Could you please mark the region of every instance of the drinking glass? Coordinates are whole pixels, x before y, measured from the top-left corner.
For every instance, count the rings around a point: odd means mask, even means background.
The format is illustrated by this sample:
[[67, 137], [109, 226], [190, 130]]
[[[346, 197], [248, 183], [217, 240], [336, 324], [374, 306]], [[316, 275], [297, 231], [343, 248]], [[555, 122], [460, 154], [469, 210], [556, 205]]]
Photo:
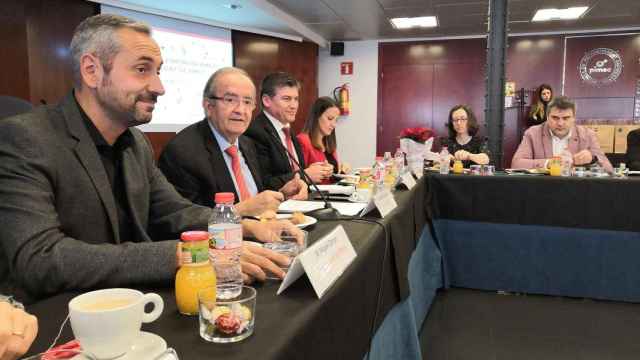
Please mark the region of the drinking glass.
[[255, 321], [256, 289], [244, 285], [240, 294], [234, 298], [228, 299], [217, 299], [215, 296], [215, 288], [211, 287], [202, 290], [198, 293], [198, 297], [200, 309], [199, 314], [199, 332], [201, 337], [206, 341], [218, 343], [230, 343], [240, 341], [248, 337], [253, 333]]
[[[280, 266], [282, 270], [286, 273], [294, 259], [297, 255], [306, 249], [307, 245], [308, 232], [306, 231], [302, 230], [303, 236], [303, 240], [302, 244], [299, 244], [294, 236], [288, 234], [284, 234], [280, 236], [281, 241], [271, 242], [263, 244], [263, 247], [289, 257], [291, 261], [285, 266]], [[266, 274], [268, 279], [273, 280], [281, 280], [279, 277], [267, 270]]]

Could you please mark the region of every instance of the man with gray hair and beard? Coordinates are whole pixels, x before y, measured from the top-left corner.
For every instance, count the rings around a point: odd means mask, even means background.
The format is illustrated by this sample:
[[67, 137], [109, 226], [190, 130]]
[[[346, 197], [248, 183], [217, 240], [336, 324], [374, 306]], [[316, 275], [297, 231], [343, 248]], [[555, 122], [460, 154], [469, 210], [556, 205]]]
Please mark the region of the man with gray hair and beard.
[[[143, 133], [133, 126], [150, 122], [156, 101], [165, 91], [159, 77], [162, 61], [160, 49], [147, 25], [117, 15], [97, 15], [87, 19], [78, 26], [70, 43], [75, 87], [58, 105], [41, 107], [29, 113], [0, 121], [0, 285], [0, 293], [11, 294], [26, 302], [67, 290], [171, 283], [180, 261], [175, 239], [185, 230], [206, 229], [211, 208], [196, 205], [180, 196], [155, 166], [151, 146]], [[260, 248], [246, 246], [241, 261], [277, 272], [280, 264], [288, 263], [287, 257]], [[243, 221], [243, 231], [260, 239], [272, 239], [288, 224], [279, 222], [264, 224], [251, 220]], [[242, 267], [247, 271], [255, 270], [256, 266]]]

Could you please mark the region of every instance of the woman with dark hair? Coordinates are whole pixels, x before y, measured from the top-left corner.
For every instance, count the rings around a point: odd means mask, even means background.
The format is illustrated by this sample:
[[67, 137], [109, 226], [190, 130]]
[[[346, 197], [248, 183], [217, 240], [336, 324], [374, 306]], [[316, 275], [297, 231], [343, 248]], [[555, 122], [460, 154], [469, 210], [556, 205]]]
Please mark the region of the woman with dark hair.
[[322, 184], [331, 183], [331, 176], [334, 170], [339, 171], [348, 172], [348, 166], [339, 164], [336, 151], [337, 145], [335, 131], [337, 120], [340, 114], [340, 111], [335, 101], [329, 97], [321, 97], [316, 100], [312, 106], [304, 127], [302, 133], [298, 134], [297, 138], [301, 146], [304, 157], [305, 164], [322, 163], [327, 164], [328, 171], [323, 174]]
[[476, 135], [479, 127], [474, 114], [468, 106], [464, 105], [456, 105], [450, 111], [447, 125], [449, 136], [443, 143], [448, 149], [454, 160], [461, 160], [466, 168], [473, 163], [482, 165], [490, 163], [486, 144], [486, 140]]
[[538, 88], [536, 92], [537, 98], [536, 104], [532, 105], [527, 123], [529, 127], [530, 126], [538, 125], [546, 121], [548, 103], [552, 100], [553, 96], [553, 91], [550, 85], [546, 84], [541, 84]]

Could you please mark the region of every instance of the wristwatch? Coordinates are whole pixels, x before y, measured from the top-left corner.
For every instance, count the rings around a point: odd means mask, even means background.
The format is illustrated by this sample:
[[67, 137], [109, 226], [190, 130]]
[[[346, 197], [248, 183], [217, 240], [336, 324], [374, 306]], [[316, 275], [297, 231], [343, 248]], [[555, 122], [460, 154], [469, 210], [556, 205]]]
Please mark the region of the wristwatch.
[[24, 308], [23, 304], [16, 300], [11, 296], [7, 296], [3, 295], [0, 294], [0, 302], [6, 302], [13, 306], [14, 307], [19, 309], [24, 310]]

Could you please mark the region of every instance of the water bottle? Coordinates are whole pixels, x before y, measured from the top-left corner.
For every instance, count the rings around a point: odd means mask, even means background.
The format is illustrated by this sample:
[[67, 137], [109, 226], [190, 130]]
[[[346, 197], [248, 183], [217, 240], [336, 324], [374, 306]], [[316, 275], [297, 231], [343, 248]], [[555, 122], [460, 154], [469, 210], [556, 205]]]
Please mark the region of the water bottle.
[[217, 278], [217, 297], [221, 299], [229, 299], [237, 297], [241, 293], [243, 284], [240, 260], [242, 248], [242, 230], [241, 219], [236, 212], [233, 205], [234, 201], [234, 193], [215, 193], [215, 200], [216, 205], [209, 220], [208, 229], [210, 238], [209, 245], [209, 257], [214, 266]]
[[383, 162], [383, 157], [377, 156], [374, 164], [373, 171], [373, 192], [376, 193], [380, 189], [384, 188], [385, 166]]
[[443, 146], [441, 151], [439, 155], [440, 160], [440, 164], [439, 173], [444, 175], [449, 174], [450, 170], [450, 158], [447, 146]]
[[390, 152], [386, 152], [384, 153], [383, 162], [385, 165], [386, 166], [391, 163], [392, 159], [391, 157], [391, 153]]
[[398, 148], [394, 156], [394, 158], [395, 168], [398, 176], [400, 176], [404, 173], [405, 167], [404, 162], [405, 164], [404, 153], [400, 150], [402, 149]]

